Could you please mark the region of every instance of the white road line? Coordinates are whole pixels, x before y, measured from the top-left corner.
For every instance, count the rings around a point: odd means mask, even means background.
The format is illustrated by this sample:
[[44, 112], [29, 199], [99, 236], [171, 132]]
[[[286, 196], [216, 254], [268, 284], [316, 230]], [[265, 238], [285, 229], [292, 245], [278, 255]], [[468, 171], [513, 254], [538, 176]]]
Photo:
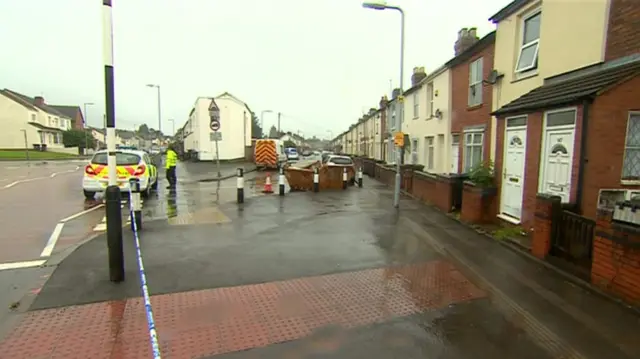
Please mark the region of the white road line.
[[58, 173], [53, 173], [49, 176], [52, 178], [54, 178], [57, 174]]
[[62, 221], [59, 222], [64, 223], [79, 217], [83, 215], [91, 212], [99, 208], [105, 207], [104, 206], [104, 204], [99, 204], [94, 207], [88, 209], [77, 213], [70, 216], [61, 220]]
[[0, 263], [0, 271], [5, 270], [6, 270], [35, 267], [43, 265], [46, 261], [47, 260], [35, 260], [31, 261], [16, 262], [8, 263]]
[[58, 223], [55, 228], [48, 241], [40, 256], [41, 257], [49, 257], [52, 253], [55, 246], [62, 232], [64, 225], [64, 223]]
[[4, 186], [3, 188], [6, 188], [4, 189], [12, 187], [21, 182], [19, 181], [15, 181], [11, 183]]

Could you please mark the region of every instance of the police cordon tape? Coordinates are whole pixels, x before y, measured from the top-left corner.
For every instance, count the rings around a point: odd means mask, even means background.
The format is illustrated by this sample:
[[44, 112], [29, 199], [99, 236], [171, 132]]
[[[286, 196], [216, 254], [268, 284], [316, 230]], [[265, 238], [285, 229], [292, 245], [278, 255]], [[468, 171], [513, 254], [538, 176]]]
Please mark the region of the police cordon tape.
[[130, 179], [129, 194], [129, 206], [131, 218], [131, 226], [134, 236], [137, 260], [139, 269], [139, 274], [145, 309], [148, 327], [150, 342], [154, 359], [161, 359], [161, 353], [152, 308], [141, 251], [140, 241], [138, 231], [142, 228], [141, 223], [142, 223], [140, 199], [140, 191], [139, 180], [135, 178]]

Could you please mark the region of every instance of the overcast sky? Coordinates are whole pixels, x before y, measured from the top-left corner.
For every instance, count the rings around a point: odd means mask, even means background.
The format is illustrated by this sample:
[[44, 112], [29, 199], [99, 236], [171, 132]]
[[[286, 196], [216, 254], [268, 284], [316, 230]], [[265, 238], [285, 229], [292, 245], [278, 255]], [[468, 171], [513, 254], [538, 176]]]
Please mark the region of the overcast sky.
[[[149, 83], [160, 84], [162, 89], [163, 132], [172, 133], [172, 126], [168, 119], [176, 119], [176, 128], [183, 125], [197, 96], [217, 96], [226, 90], [244, 101], [258, 114], [267, 109], [282, 113], [282, 129], [310, 136], [328, 137], [342, 132], [368, 108], [376, 106], [381, 96], [390, 92], [390, 79], [396, 87], [399, 82], [399, 54], [400, 18], [397, 12], [362, 9], [360, 0], [114, 0], [114, 37], [117, 128], [129, 129], [143, 123], [157, 129], [157, 96], [155, 90], [144, 86]], [[42, 95], [49, 104], [80, 105], [88, 101], [96, 103], [88, 111], [89, 125], [101, 126], [104, 108], [101, 12], [103, 0], [0, 0], [0, 88], [7, 88], [32, 96]], [[397, 0], [387, 3], [401, 6], [406, 14], [405, 88], [409, 86], [413, 66], [425, 66], [427, 71], [434, 70], [453, 56], [453, 47], [459, 28], [477, 27], [480, 38], [495, 28], [487, 19], [511, 0]], [[276, 114], [266, 114], [265, 128], [276, 123]]]

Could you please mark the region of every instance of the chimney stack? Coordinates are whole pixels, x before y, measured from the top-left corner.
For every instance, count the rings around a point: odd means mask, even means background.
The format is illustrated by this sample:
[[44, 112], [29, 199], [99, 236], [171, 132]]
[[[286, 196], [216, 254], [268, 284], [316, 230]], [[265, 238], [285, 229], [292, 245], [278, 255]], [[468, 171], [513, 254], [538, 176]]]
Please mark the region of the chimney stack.
[[458, 33], [458, 38], [454, 46], [455, 56], [459, 55], [475, 44], [479, 39], [477, 35], [477, 30], [474, 26], [473, 28], [462, 28]]
[[34, 104], [37, 106], [43, 106], [45, 102], [43, 97], [39, 96], [35, 96], [37, 97], [34, 97]]
[[394, 90], [393, 88], [392, 95], [392, 99], [396, 99], [400, 94], [401, 90], [400, 88], [395, 88]]
[[414, 67], [413, 72], [411, 79], [412, 87], [417, 85], [421, 81], [425, 78], [427, 77], [424, 67]]
[[386, 95], [384, 96], [382, 96], [380, 101], [379, 104], [381, 109], [382, 109], [386, 108], [388, 101], [388, 99]]

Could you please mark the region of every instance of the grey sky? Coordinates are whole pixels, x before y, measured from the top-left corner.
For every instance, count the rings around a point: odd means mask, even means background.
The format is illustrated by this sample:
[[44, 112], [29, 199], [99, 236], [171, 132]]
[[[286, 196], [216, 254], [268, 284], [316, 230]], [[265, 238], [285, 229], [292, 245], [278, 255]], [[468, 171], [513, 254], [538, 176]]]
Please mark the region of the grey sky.
[[[282, 129], [328, 138], [328, 129], [335, 135], [344, 130], [367, 109], [375, 106], [382, 95], [389, 92], [391, 78], [397, 87], [399, 74], [399, 13], [362, 9], [360, 0], [114, 0], [114, 37], [117, 128], [129, 128], [144, 123], [157, 129], [156, 92], [144, 84], [157, 83], [162, 86], [163, 132], [171, 133], [170, 117], [176, 119], [176, 128], [184, 123], [197, 96], [212, 96], [228, 91], [246, 102], [257, 114], [264, 109], [283, 112]], [[0, 60], [0, 88], [8, 88], [32, 96], [42, 94], [48, 103], [67, 104], [97, 103], [87, 112], [90, 125], [101, 126], [104, 109], [101, 13], [102, 0], [0, 0], [0, 41], [3, 45]], [[511, 1], [507, 0], [398, 0], [388, 3], [404, 7], [406, 14], [405, 84], [407, 88], [413, 66], [425, 66], [429, 72], [453, 56], [453, 45], [459, 28], [476, 26], [481, 37], [495, 28], [486, 19]], [[276, 122], [276, 114], [268, 114], [265, 119], [266, 129]]]

